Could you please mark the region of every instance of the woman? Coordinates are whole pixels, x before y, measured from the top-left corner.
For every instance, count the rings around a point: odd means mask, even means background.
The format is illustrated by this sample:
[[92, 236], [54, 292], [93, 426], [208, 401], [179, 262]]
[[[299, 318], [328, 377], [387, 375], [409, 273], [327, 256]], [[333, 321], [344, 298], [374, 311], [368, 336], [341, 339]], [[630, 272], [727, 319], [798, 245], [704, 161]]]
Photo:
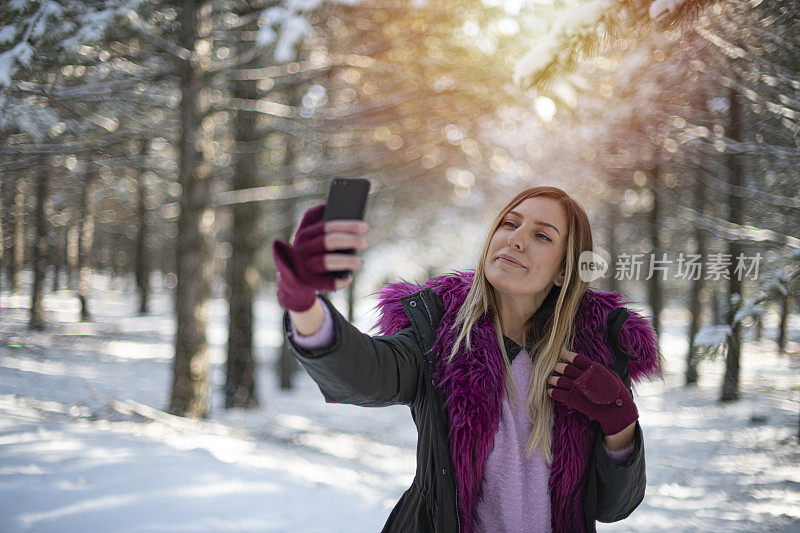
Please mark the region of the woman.
[[345, 249], [366, 250], [368, 225], [361, 221], [321, 221], [323, 204], [307, 211], [291, 245], [276, 240], [273, 250], [278, 273], [278, 299], [286, 311], [283, 322], [294, 355], [316, 381], [327, 403], [348, 403], [365, 406], [409, 405], [418, 430], [417, 465], [415, 480], [392, 511], [382, 531], [461, 532], [486, 531], [595, 531], [595, 521], [612, 522], [626, 518], [643, 500], [646, 481], [642, 432], [629, 383], [662, 373], [654, 332], [646, 319], [623, 308], [619, 293], [594, 291], [577, 275], [580, 252], [592, 249], [591, 229], [583, 209], [560, 188], [538, 186], [519, 193], [492, 222], [475, 271], [446, 273], [420, 285], [393, 283], [379, 292], [380, 336], [371, 337], [354, 328], [320, 292], [349, 286], [353, 277], [341, 281], [329, 272], [360, 269], [364, 261], [354, 255], [329, 253]]

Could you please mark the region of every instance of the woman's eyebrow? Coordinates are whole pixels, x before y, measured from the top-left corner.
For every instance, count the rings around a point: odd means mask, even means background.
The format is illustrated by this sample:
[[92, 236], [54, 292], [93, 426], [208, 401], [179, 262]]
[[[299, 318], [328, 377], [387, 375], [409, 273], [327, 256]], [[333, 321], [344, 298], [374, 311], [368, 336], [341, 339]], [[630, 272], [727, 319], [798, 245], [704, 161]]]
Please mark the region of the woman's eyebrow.
[[[557, 227], [549, 223], [539, 220], [534, 220], [534, 223], [541, 225], [542, 225], [553, 228], [560, 236], [560, 232]], [[517, 216], [521, 219], [525, 218], [519, 213], [515, 211], [512, 210], [508, 212], [508, 214], [512, 214]]]

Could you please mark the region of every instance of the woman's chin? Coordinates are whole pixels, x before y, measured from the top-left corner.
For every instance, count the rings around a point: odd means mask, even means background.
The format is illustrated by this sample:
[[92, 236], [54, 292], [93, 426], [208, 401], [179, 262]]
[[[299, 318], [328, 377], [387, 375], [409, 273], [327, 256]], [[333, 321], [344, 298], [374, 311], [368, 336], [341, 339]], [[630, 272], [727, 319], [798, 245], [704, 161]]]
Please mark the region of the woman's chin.
[[497, 290], [505, 292], [519, 286], [521, 276], [521, 272], [514, 270], [521, 270], [519, 269], [506, 269], [493, 267], [486, 270], [486, 277], [489, 283]]

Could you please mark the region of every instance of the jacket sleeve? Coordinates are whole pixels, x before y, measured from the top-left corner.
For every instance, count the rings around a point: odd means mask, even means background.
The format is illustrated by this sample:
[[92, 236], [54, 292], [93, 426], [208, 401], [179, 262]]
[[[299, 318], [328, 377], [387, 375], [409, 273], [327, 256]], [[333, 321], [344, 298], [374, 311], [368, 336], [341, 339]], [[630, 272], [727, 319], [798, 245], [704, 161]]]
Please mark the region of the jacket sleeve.
[[335, 339], [332, 345], [316, 349], [305, 349], [294, 342], [288, 312], [284, 311], [283, 320], [283, 329], [289, 341], [290, 350], [316, 383], [327, 403], [342, 403], [370, 407], [377, 407], [398, 404], [410, 405], [415, 401], [422, 372], [421, 349], [412, 325], [391, 336], [371, 336], [361, 332], [346, 319], [332, 304], [326, 296], [320, 295], [321, 299], [331, 312]]
[[595, 465], [597, 480], [597, 520], [601, 522], [616, 522], [629, 516], [638, 506], [644, 498], [646, 482], [645, 460], [642, 429], [637, 419], [634, 436], [634, 450], [625, 462], [617, 463], [604, 451], [602, 431], [598, 431], [595, 443]]

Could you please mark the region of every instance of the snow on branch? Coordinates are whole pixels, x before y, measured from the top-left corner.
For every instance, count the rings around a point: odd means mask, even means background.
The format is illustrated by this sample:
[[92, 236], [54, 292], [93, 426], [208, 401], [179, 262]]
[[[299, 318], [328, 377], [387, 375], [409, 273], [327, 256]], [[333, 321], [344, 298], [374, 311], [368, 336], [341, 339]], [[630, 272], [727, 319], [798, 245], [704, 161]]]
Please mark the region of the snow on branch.
[[15, 37], [17, 33], [18, 27], [14, 24], [11, 24], [0, 27], [0, 45], [7, 43], [12, 42]]
[[688, 216], [698, 225], [704, 229], [717, 235], [732, 240], [745, 239], [755, 242], [770, 242], [793, 249], [800, 250], [800, 239], [795, 237], [767, 229], [755, 227], [750, 225], [739, 225], [714, 216], [703, 213], [686, 206], [682, 205], [673, 198], [669, 199], [663, 191], [655, 190], [656, 194], [664, 200], [673, 202], [677, 208]]
[[708, 325], [701, 328], [696, 334], [692, 341], [693, 347], [701, 357], [713, 360], [717, 357], [726, 353], [729, 339], [732, 334], [732, 328], [728, 325]]
[[[322, 5], [323, 0], [285, 0], [278, 5], [267, 8], [262, 12], [259, 22], [261, 27], [256, 38], [256, 43], [262, 47], [274, 46], [274, 60], [279, 63], [293, 61], [296, 57], [297, 46], [312, 28], [307, 16]], [[329, 0], [329, 2], [351, 5], [357, 4], [358, 0], [343, 1]]]
[[8, 86], [11, 82], [12, 77], [20, 68], [28, 65], [33, 55], [34, 49], [32, 45], [28, 42], [19, 42], [9, 50], [0, 54], [0, 86]]
[[31, 95], [20, 95], [14, 86], [20, 82], [14, 80], [29, 70], [32, 58], [40, 56], [51, 59], [76, 52], [80, 46], [93, 44], [103, 39], [108, 29], [112, 28], [126, 14], [143, 4], [146, 0], [116, 0], [98, 3], [92, 0], [44, 0], [37, 2], [27, 0], [8, 3], [0, 8], [0, 17], [11, 16], [10, 24], [0, 27], [0, 130], [14, 129], [30, 135], [34, 141], [40, 142], [48, 136], [57, 136], [65, 130], [70, 122], [60, 120], [54, 108], [42, 105]]
[[760, 281], [759, 295], [742, 302], [741, 294], [735, 293], [731, 294], [729, 305], [736, 310], [731, 324], [713, 325], [706, 325], [698, 331], [692, 341], [700, 354], [711, 358], [725, 352], [734, 327], [748, 319], [755, 323], [761, 321], [765, 315], [767, 303], [782, 300], [788, 293], [790, 284], [800, 275], [800, 268], [796, 267], [796, 260], [800, 258], [800, 251], [794, 250], [789, 256], [790, 264], [795, 268], [793, 272], [778, 268], [772, 270], [767, 278]]
[[725, 345], [732, 331], [731, 326], [724, 324], [726, 325], [708, 325], [701, 328], [696, 334], [693, 340], [693, 345], [697, 347], [702, 347], [710, 349], [717, 349]]
[[763, 317], [766, 311], [765, 307], [758, 303], [759, 299], [755, 298], [746, 300], [740, 309], [735, 313], [733, 321], [736, 323], [741, 322], [748, 318], [753, 320], [757, 320]]
[[[45, 9], [47, 2], [43, 2], [39, 7], [34, 14], [20, 21], [25, 28], [24, 32], [21, 34], [19, 42], [13, 45], [10, 49], [0, 53], [0, 87], [8, 87], [12, 78], [20, 68], [28, 65], [33, 55], [34, 50], [31, 42], [36, 26], [45, 24], [48, 11]], [[9, 7], [13, 10], [22, 11], [25, 7], [16, 5], [13, 2]], [[14, 35], [9, 36], [6, 34], [7, 42], [12, 42]], [[14, 31], [16, 35], [16, 28]]]
[[546, 84], [556, 75], [569, 71], [582, 59], [595, 55], [607, 47], [621, 34], [631, 32], [638, 33], [666, 28], [675, 24], [692, 22], [710, 0], [587, 0], [564, 12], [558, 17], [550, 30], [537, 45], [522, 56], [514, 67], [513, 82], [524, 89], [534, 86]]
[[0, 131], [16, 127], [20, 131], [28, 133], [35, 142], [42, 142], [61, 122], [58, 116], [53, 108], [37, 105], [36, 100], [29, 97], [21, 99], [12, 99], [6, 103], [4, 113], [0, 114]]
[[557, 69], [562, 65], [572, 62], [580, 47], [586, 41], [598, 36], [596, 29], [609, 11], [614, 11], [615, 4], [614, 0], [590, 0], [562, 13], [556, 20], [552, 28], [539, 44], [522, 56], [515, 66], [513, 77], [513, 83], [528, 87], [541, 79], [551, 70]]
[[687, 0], [655, 0], [650, 4], [649, 11], [649, 15], [651, 19], [656, 20], [663, 18], [667, 15], [680, 9], [682, 5], [686, 3]]
[[143, 4], [146, 0], [118, 0], [99, 3], [89, 0], [49, 0], [42, 0], [36, 10], [27, 15], [21, 13], [30, 10], [31, 2], [13, 2], [5, 8], [14, 14], [15, 20], [10, 24], [0, 27], [0, 46], [9, 45], [6, 49], [0, 53], [0, 87], [7, 88], [18, 71], [27, 67], [37, 49], [46, 49], [49, 53], [74, 52], [79, 46], [92, 43], [102, 39], [106, 31], [111, 27], [125, 14]]

